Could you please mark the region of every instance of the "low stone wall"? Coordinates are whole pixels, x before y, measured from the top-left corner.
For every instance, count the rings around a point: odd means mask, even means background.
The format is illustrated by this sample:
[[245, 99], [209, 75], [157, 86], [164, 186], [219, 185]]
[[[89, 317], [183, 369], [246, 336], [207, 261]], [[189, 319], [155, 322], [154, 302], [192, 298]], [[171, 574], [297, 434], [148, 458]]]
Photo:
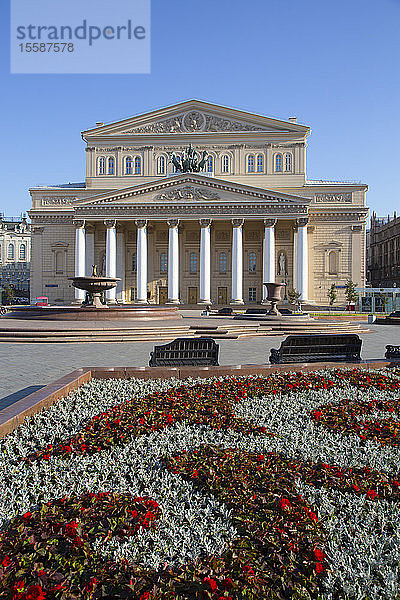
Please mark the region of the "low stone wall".
[[176, 367], [172, 368], [158, 367], [115, 367], [111, 368], [93, 367], [80, 368], [18, 401], [0, 411], [0, 439], [12, 432], [28, 417], [39, 412], [43, 409], [49, 407], [58, 400], [92, 379], [125, 379], [130, 378], [153, 379], [167, 379], [171, 378], [184, 379], [190, 377], [211, 378], [209, 377], [230, 376], [269, 375], [275, 372], [304, 371], [311, 371], [332, 368], [349, 368], [374, 369], [399, 366], [400, 360], [391, 361], [382, 359], [351, 363], [347, 362], [341, 363], [334, 362], [316, 363], [298, 363], [291, 365], [245, 365], [198, 367]]

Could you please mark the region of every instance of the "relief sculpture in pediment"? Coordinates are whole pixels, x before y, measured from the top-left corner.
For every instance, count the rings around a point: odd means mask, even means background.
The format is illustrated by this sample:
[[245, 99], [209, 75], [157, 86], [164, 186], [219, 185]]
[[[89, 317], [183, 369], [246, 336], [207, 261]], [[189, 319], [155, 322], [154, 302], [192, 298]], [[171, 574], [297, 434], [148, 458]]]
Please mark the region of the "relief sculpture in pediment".
[[220, 197], [217, 193], [211, 190], [196, 187], [192, 186], [183, 186], [185, 187], [176, 188], [162, 193], [157, 195], [155, 199], [159, 201], [172, 200], [210, 200], [219, 199]]
[[249, 123], [223, 118], [216, 115], [208, 114], [198, 111], [191, 111], [186, 113], [160, 121], [141, 126], [122, 132], [123, 134], [134, 133], [180, 133], [202, 131], [262, 131], [264, 128]]

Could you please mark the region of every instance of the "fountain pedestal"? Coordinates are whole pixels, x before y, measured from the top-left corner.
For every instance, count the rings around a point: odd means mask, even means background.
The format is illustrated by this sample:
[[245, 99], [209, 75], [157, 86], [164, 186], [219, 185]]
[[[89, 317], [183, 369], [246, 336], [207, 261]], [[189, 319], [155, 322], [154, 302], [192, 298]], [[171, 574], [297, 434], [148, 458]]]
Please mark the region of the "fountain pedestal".
[[275, 283], [269, 282], [271, 283], [262, 283], [267, 289], [267, 300], [271, 302], [271, 307], [267, 314], [277, 316], [281, 316], [281, 314], [277, 309], [276, 305], [281, 299], [281, 292], [285, 285], [283, 284]]

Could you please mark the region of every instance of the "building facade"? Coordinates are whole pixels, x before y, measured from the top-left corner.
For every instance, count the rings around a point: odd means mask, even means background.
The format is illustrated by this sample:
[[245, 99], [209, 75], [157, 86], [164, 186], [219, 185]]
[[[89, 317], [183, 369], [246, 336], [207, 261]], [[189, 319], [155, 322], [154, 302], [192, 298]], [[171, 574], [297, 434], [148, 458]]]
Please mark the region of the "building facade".
[[[33, 230], [31, 276], [33, 296], [46, 295], [52, 303], [68, 303], [82, 298], [82, 292], [72, 289], [68, 276], [91, 274], [91, 265], [96, 264], [102, 273], [122, 279], [115, 290], [108, 292], [108, 302], [237, 304], [260, 302], [265, 298], [262, 283], [276, 281], [298, 290], [306, 301], [325, 304], [331, 283], [344, 284], [350, 278], [360, 286], [365, 285], [365, 222], [368, 211], [365, 204], [366, 185], [361, 184], [306, 180], [306, 147], [310, 129], [292, 119], [283, 121], [196, 100], [192, 100], [107, 125], [101, 123], [82, 133], [86, 148], [86, 178], [84, 183], [30, 189], [33, 204], [30, 213]], [[205, 170], [199, 173], [176, 173], [171, 161], [172, 153], [179, 155], [191, 143], [199, 153], [208, 152]]]
[[400, 287], [400, 218], [394, 213], [393, 217], [388, 216], [387, 218], [379, 217], [374, 212], [371, 217], [370, 229], [368, 233], [367, 272], [368, 281], [372, 287], [387, 288], [395, 287]]
[[31, 243], [31, 226], [27, 221], [26, 216], [16, 217], [5, 217], [0, 214], [0, 285], [2, 289], [7, 288], [10, 284], [14, 289], [14, 295], [24, 297], [28, 295], [30, 282], [30, 265]]

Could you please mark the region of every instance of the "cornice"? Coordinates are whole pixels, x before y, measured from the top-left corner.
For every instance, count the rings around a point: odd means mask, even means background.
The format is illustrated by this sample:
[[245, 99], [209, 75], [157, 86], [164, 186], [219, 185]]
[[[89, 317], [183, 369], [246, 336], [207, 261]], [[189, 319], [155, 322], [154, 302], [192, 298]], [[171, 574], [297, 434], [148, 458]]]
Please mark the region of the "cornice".
[[201, 218], [206, 214], [210, 218], [227, 216], [263, 218], [267, 215], [272, 215], [276, 218], [283, 219], [291, 219], [307, 215], [307, 206], [276, 203], [265, 204], [215, 203], [214, 204], [198, 202], [199, 203], [165, 203], [154, 205], [142, 205], [138, 204], [126, 205], [91, 206], [77, 207], [75, 213], [77, 218], [100, 221], [106, 218], [124, 219], [133, 220], [140, 218], [164, 220], [168, 217], [182, 218], [195, 216]]

